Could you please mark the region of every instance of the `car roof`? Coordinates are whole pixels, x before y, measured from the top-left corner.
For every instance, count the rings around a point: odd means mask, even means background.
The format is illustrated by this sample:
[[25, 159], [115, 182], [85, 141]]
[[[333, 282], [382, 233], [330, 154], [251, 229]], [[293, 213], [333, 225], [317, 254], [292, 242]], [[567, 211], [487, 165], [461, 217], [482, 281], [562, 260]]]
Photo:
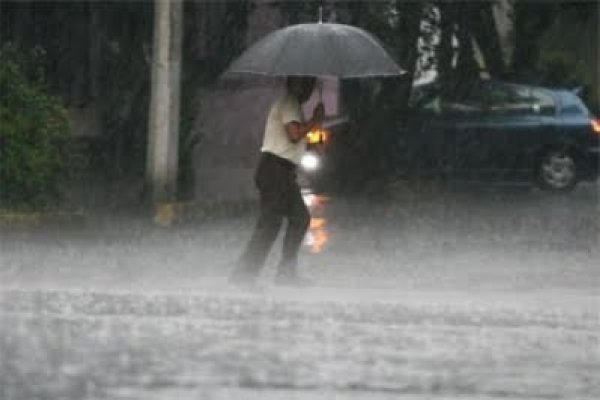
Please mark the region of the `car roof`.
[[[521, 87], [525, 87], [531, 89], [535, 89], [548, 91], [553, 92], [563, 92], [577, 95], [573, 91], [565, 88], [553, 87], [542, 86], [538, 85], [519, 82], [513, 82], [500, 80], [491, 78], [493, 79], [480, 79], [479, 81], [485, 84], [496, 84], [501, 85]], [[433, 81], [424, 84], [414, 85], [412, 89], [419, 90], [434, 90], [440, 87], [439, 81]]]
[[[516, 82], [512, 82], [495, 79], [480, 79], [479, 81], [484, 84], [494, 84], [504, 86], [510, 86], [543, 91], [551, 95], [559, 105], [558, 112], [566, 105], [576, 105], [581, 109], [581, 113], [584, 114], [589, 113], [589, 109], [579, 95], [580, 88], [576, 88], [570, 89], [562, 87], [552, 87]], [[440, 85], [439, 81], [433, 81], [425, 84], [413, 86], [413, 90], [423, 96], [434, 94], [440, 89]]]

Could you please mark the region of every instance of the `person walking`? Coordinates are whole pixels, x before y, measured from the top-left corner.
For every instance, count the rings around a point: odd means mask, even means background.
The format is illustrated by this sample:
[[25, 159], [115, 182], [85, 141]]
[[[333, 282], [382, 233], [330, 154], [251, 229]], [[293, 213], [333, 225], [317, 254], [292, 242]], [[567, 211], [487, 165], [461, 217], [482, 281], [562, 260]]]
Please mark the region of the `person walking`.
[[252, 285], [257, 277], [278, 234], [284, 219], [288, 222], [283, 243], [282, 256], [275, 279], [276, 284], [299, 286], [308, 286], [312, 282], [298, 275], [298, 252], [310, 222], [310, 214], [303, 200], [299, 186], [296, 180], [296, 169], [306, 148], [305, 136], [314, 128], [321, 124], [324, 116], [324, 106], [321, 102], [315, 107], [311, 120], [304, 122], [301, 105], [309, 99], [314, 89], [316, 80], [314, 77], [289, 76], [286, 80], [286, 92], [272, 104], [266, 122], [260, 159], [255, 175], [255, 182], [260, 195], [260, 213], [255, 229], [230, 278], [230, 282], [237, 285]]

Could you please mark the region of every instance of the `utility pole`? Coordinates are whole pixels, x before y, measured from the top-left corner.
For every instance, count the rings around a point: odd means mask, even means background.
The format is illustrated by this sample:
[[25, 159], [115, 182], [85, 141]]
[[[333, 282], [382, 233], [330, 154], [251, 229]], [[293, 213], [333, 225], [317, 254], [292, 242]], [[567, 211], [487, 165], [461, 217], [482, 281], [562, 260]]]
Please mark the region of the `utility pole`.
[[154, 28], [151, 77], [151, 95], [149, 115], [149, 126], [146, 171], [146, 182], [153, 205], [175, 200], [177, 189], [177, 178], [178, 156], [181, 60], [183, 13], [183, 0], [155, 0], [154, 9]]

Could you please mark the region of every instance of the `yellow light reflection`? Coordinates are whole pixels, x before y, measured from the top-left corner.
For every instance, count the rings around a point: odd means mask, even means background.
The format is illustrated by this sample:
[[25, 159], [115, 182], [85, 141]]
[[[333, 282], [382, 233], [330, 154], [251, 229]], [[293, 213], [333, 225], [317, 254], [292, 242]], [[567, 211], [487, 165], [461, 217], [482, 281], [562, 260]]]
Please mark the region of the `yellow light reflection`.
[[329, 200], [328, 196], [318, 195], [308, 192], [302, 193], [302, 195], [304, 202], [313, 212], [323, 207]]
[[309, 229], [307, 233], [305, 242], [310, 248], [311, 253], [319, 253], [323, 251], [325, 247], [329, 240], [329, 234], [326, 228], [327, 224], [327, 220], [324, 218], [311, 218]]
[[326, 220], [323, 218], [311, 218], [309, 229], [314, 229], [312, 230], [320, 229], [324, 229], [324, 228], [326, 224]]
[[304, 244], [309, 248], [311, 253], [319, 253], [323, 251], [330, 240], [330, 234], [327, 228], [328, 220], [324, 217], [326, 204], [330, 201], [329, 197], [323, 195], [311, 193], [310, 191], [306, 191], [301, 194], [305, 203], [310, 210], [312, 216], [308, 230], [305, 237]]

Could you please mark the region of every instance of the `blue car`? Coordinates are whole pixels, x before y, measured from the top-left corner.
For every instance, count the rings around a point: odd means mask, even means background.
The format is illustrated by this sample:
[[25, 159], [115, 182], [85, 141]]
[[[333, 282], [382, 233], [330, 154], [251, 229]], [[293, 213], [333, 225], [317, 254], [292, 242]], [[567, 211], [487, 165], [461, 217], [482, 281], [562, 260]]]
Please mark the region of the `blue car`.
[[410, 105], [410, 113], [397, 134], [393, 135], [396, 158], [395, 163], [399, 171], [414, 175], [433, 175], [490, 181], [500, 179], [527, 179], [550, 191], [561, 192], [572, 190], [580, 180], [597, 180], [598, 172], [600, 129], [600, 120], [594, 118], [576, 93], [568, 90], [546, 88], [492, 81], [477, 81], [442, 90], [435, 84], [414, 89]]

